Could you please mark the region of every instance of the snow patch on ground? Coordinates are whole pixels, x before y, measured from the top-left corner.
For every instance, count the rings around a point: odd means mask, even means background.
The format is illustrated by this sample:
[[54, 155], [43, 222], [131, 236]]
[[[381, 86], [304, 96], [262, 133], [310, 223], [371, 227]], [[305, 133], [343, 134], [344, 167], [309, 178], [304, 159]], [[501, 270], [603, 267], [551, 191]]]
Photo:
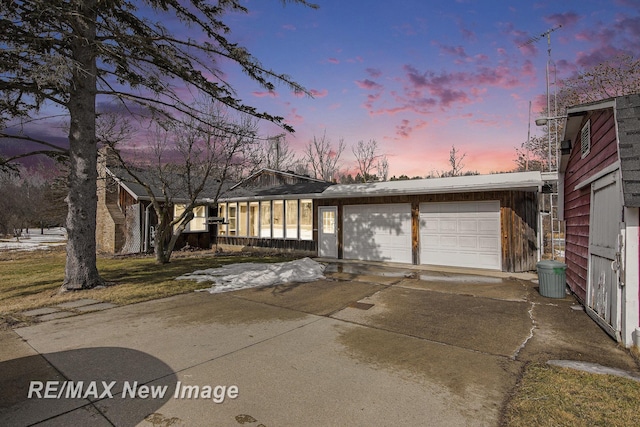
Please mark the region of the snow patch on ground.
[[55, 246], [66, 245], [67, 237], [66, 229], [62, 227], [55, 227], [57, 228], [45, 229], [42, 235], [40, 229], [32, 229], [27, 233], [23, 233], [18, 239], [14, 238], [10, 238], [0, 239], [0, 251], [24, 251], [45, 250]]
[[199, 270], [179, 276], [175, 280], [194, 280], [198, 282], [213, 282], [210, 288], [197, 290], [202, 292], [219, 293], [249, 288], [261, 287], [293, 282], [308, 282], [323, 279], [325, 266], [309, 258], [304, 258], [288, 262], [276, 263], [239, 263], [211, 269]]

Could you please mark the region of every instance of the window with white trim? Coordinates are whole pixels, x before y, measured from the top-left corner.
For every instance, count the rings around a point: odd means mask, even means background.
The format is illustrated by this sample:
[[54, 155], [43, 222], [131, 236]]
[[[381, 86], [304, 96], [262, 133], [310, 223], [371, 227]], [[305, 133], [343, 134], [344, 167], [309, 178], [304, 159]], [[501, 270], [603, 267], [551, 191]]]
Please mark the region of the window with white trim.
[[[194, 232], [204, 232], [208, 231], [207, 212], [208, 211], [207, 206], [197, 206], [192, 209], [194, 215], [193, 219], [189, 222], [183, 232], [183, 233]], [[174, 204], [174, 218], [180, 217], [185, 210], [186, 205], [182, 204]], [[174, 230], [178, 228], [180, 224], [174, 224]]]
[[588, 120], [581, 130], [581, 158], [585, 158], [590, 152], [591, 141], [590, 132], [590, 120]]
[[298, 239], [298, 199], [293, 200], [285, 200], [285, 207], [286, 205], [285, 212], [286, 222], [285, 237], [288, 239]]
[[237, 215], [237, 204], [235, 203], [230, 203], [228, 206], [228, 235], [230, 236], [234, 236], [236, 235]]
[[308, 199], [300, 200], [300, 208], [299, 212], [300, 224], [300, 240], [313, 240], [313, 204], [312, 200]]

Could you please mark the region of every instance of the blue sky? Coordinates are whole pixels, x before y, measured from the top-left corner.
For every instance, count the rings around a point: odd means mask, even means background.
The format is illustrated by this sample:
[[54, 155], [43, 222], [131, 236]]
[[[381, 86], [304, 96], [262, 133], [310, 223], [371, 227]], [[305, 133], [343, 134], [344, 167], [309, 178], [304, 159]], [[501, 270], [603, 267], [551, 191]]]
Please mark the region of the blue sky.
[[[543, 37], [532, 43], [526, 42], [551, 29], [552, 58], [559, 80], [624, 52], [640, 58], [640, 0], [552, 0], [530, 1], [464, 0], [419, 1], [316, 0], [317, 10], [294, 4], [283, 5], [280, 0], [243, 0], [250, 13], [234, 13], [224, 19], [231, 29], [228, 39], [245, 47], [268, 68], [288, 75], [307, 89], [314, 97], [296, 95], [283, 85], [268, 93], [229, 63], [219, 62], [225, 81], [231, 84], [244, 103], [283, 118], [297, 130], [287, 137], [290, 147], [300, 154], [312, 138], [326, 136], [336, 145], [341, 138], [347, 145], [341, 161], [344, 170], [354, 171], [355, 161], [350, 148], [359, 141], [377, 140], [380, 151], [389, 159], [390, 175], [425, 176], [447, 170], [449, 151], [453, 145], [465, 155], [466, 170], [484, 173], [512, 170], [515, 166], [516, 148], [526, 141], [528, 126], [539, 114], [546, 101], [545, 69], [547, 62], [547, 39]], [[32, 125], [39, 135], [45, 133], [50, 140], [64, 143], [64, 118], [52, 126], [50, 121]], [[160, 21], [181, 37], [185, 27], [163, 15]], [[278, 135], [282, 130], [269, 123], [261, 123], [265, 135]], [[542, 130], [532, 125], [532, 134], [542, 135]], [[529, 107], [531, 101], [533, 110], [530, 121]], [[65, 113], [54, 109], [53, 114]]]
[[[296, 96], [283, 86], [269, 94], [229, 68], [227, 77], [245, 102], [282, 116], [296, 129], [296, 133], [287, 137], [290, 145], [298, 151], [312, 138], [324, 134], [336, 143], [343, 137], [348, 147], [343, 156], [345, 168], [352, 167], [351, 145], [360, 140], [376, 139], [383, 153], [389, 158], [391, 174], [425, 175], [447, 169], [448, 150], [454, 145], [466, 154], [466, 169], [484, 173], [514, 169], [515, 150], [527, 137], [529, 101], [533, 103], [533, 120], [545, 103], [545, 69], [547, 61], [547, 38], [524, 45], [528, 40], [560, 25], [551, 35], [552, 60], [556, 65], [558, 79], [569, 76], [582, 67], [592, 66], [619, 53], [630, 53], [637, 57], [640, 49], [640, 1], [473, 1], [410, 1], [318, 0], [319, 10], [274, 1], [253, 0], [244, 2], [251, 12], [247, 15], [235, 15], [230, 21], [232, 32], [229, 38], [245, 46], [266, 66], [290, 76], [314, 94], [313, 98]], [[264, 125], [265, 132], [278, 133], [277, 129]], [[532, 125], [533, 134], [543, 132]]]

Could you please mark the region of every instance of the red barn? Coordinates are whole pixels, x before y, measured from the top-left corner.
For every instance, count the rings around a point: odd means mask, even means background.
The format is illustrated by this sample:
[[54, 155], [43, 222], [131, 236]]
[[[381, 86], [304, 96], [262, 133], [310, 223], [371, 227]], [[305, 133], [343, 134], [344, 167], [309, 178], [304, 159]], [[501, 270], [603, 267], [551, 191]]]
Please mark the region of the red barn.
[[566, 221], [566, 248], [567, 282], [570, 288], [584, 304], [588, 314], [616, 339], [628, 347], [635, 345], [640, 347], [640, 299], [638, 282], [640, 258], [638, 248], [639, 243], [640, 171], [640, 95], [629, 95], [568, 108], [559, 174], [563, 210], [562, 215]]

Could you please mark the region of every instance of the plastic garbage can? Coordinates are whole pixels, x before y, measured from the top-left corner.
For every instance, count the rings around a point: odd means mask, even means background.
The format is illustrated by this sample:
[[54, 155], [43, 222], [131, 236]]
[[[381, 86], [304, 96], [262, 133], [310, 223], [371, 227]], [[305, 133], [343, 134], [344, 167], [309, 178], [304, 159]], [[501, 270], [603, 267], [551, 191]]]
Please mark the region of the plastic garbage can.
[[567, 295], [565, 294], [566, 278], [566, 264], [557, 261], [545, 260], [537, 263], [537, 268], [539, 283], [539, 291], [542, 296], [553, 298], [563, 298]]

